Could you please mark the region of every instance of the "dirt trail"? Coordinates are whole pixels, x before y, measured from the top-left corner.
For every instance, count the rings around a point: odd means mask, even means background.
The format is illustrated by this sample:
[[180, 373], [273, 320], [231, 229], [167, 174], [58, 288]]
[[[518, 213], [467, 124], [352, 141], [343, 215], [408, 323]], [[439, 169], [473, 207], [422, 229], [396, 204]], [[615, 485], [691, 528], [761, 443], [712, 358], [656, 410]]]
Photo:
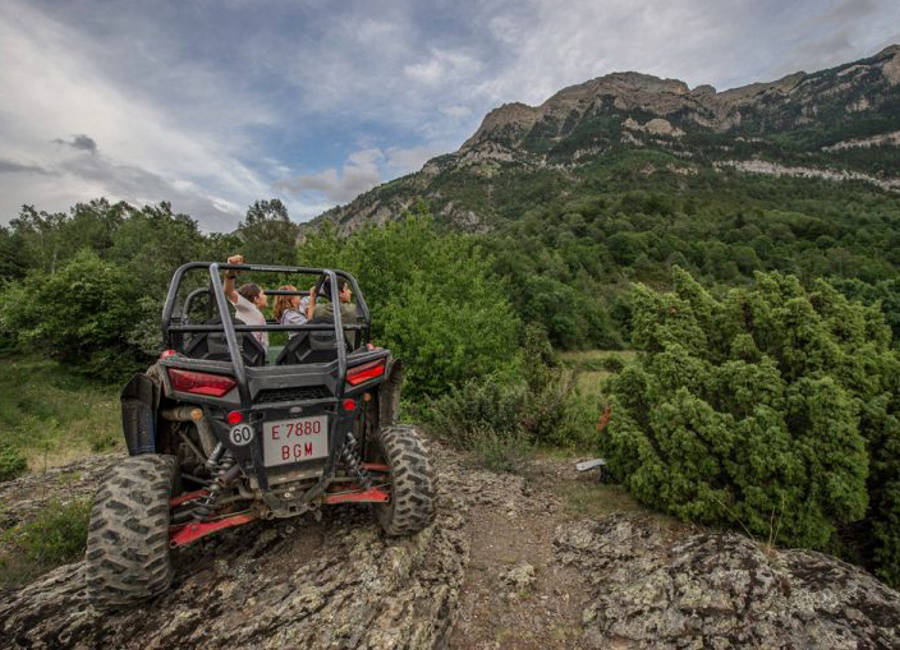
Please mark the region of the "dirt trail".
[[579, 624], [582, 610], [589, 600], [586, 586], [573, 568], [562, 565], [554, 559], [553, 542], [557, 527], [569, 519], [560, 494], [560, 477], [568, 473], [567, 481], [575, 480], [570, 462], [544, 460], [533, 466], [526, 477], [483, 474], [464, 487], [472, 493], [465, 531], [470, 549], [469, 563], [463, 580], [458, 616], [449, 640], [449, 648], [579, 648]]
[[[800, 551], [769, 551], [741, 536], [692, 530], [638, 510], [617, 490], [597, 484], [595, 476], [575, 474], [572, 461], [538, 460], [523, 478], [473, 468], [469, 459], [432, 442], [438, 477], [439, 505], [436, 523], [410, 539], [385, 538], [365, 507], [352, 506], [326, 510], [321, 522], [310, 517], [249, 525], [200, 542], [175, 554], [176, 580], [169, 592], [134, 609], [103, 613], [85, 599], [82, 562], [57, 568], [25, 587], [0, 593], [0, 648], [413, 648], [485, 649], [504, 648], [716, 648], [744, 647], [900, 648], [900, 596], [860, 570], [823, 555]], [[108, 456], [83, 461], [76, 472], [60, 469], [62, 480], [34, 477], [0, 486], [0, 499], [6, 501], [5, 525], [31, 516], [37, 504], [53, 495], [84, 494], [112, 459]]]

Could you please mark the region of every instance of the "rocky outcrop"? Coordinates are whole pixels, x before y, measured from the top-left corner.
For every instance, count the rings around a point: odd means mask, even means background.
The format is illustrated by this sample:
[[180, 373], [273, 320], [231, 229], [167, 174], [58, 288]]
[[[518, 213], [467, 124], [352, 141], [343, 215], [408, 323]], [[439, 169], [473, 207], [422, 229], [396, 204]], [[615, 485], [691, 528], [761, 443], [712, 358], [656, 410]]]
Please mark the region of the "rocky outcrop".
[[639, 515], [613, 515], [598, 522], [588, 521], [558, 528], [555, 544], [559, 560], [575, 566], [590, 584], [592, 598], [582, 615], [584, 648], [829, 648], [900, 648], [900, 595], [860, 569], [818, 553], [803, 551], [775, 551], [736, 534], [699, 533], [675, 540], [659, 523]]
[[839, 142], [829, 146], [822, 147], [822, 151], [839, 151], [847, 149], [860, 148], [868, 148], [878, 146], [900, 146], [900, 131], [894, 131], [892, 132], [879, 134], [863, 138], [855, 138]]
[[623, 122], [623, 126], [628, 130], [644, 132], [651, 135], [658, 136], [665, 136], [679, 138], [684, 135], [684, 131], [672, 125], [669, 121], [662, 118], [654, 118], [642, 124], [629, 117]]
[[[411, 538], [386, 538], [365, 507], [344, 506], [325, 510], [320, 521], [312, 517], [258, 523], [224, 532], [175, 553], [176, 580], [169, 592], [136, 608], [101, 612], [86, 600], [83, 563], [61, 566], [27, 586], [0, 594], [0, 648], [391, 648], [395, 649], [536, 647], [611, 648], [787, 647], [802, 648], [900, 648], [900, 595], [859, 569], [817, 552], [773, 550], [739, 535], [694, 530], [646, 512], [616, 513], [595, 519], [573, 520], [566, 514], [565, 491], [595, 489], [565, 461], [542, 461], [525, 476], [503, 475], [472, 467], [467, 458], [432, 442], [439, 489], [437, 522]], [[27, 486], [30, 477], [16, 484], [20, 494]], [[95, 465], [101, 472], [108, 455]]]
[[877, 56], [883, 60], [881, 67], [882, 73], [888, 82], [892, 85], [896, 85], [900, 84], [900, 45], [894, 45], [882, 50]]
[[716, 169], [731, 168], [744, 172], [777, 176], [789, 176], [809, 178], [818, 178], [831, 181], [861, 181], [875, 185], [884, 190], [893, 191], [900, 190], [900, 178], [880, 178], [859, 172], [817, 168], [802, 166], [787, 166], [763, 160], [727, 160], [714, 163]]
[[86, 600], [83, 563], [62, 566], [19, 590], [0, 596], [0, 647], [57, 648], [252, 648], [275, 647], [308, 648], [427, 648], [437, 646], [451, 624], [469, 551], [463, 534], [465, 502], [444, 490], [440, 492], [441, 508], [436, 523], [412, 538], [390, 538], [383, 535], [366, 508], [349, 506], [328, 510], [318, 523], [312, 517], [253, 524], [208, 539], [175, 554], [176, 582], [168, 593], [139, 607], [112, 612], [99, 610]]

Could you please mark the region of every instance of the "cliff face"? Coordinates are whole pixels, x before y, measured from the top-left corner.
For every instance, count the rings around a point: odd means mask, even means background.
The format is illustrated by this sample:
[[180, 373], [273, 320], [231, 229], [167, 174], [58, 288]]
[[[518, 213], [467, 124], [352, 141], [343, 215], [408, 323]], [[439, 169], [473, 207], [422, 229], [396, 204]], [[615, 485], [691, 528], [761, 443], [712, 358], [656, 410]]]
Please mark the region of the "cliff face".
[[[632, 72], [614, 73], [560, 90], [536, 108], [518, 102], [504, 105], [487, 113], [479, 129], [455, 152], [430, 160], [421, 171], [370, 190], [347, 205], [330, 210], [317, 219], [333, 221], [346, 233], [365, 223], [396, 218], [419, 197], [427, 199], [436, 215], [465, 230], [487, 229], [501, 207], [502, 195], [491, 190], [515, 177], [546, 170], [564, 177], [613, 153], [627, 149], [658, 149], [696, 165], [713, 165], [742, 169], [740, 162], [760, 160], [804, 169], [802, 176], [823, 169], [840, 178], [842, 173], [873, 179], [883, 187], [893, 188], [899, 181], [881, 166], [873, 166], [864, 156], [847, 157], [847, 150], [878, 146], [900, 161], [896, 134], [900, 131], [900, 45], [894, 45], [869, 58], [813, 73], [797, 72], [772, 82], [756, 83], [720, 92], [705, 84], [691, 90], [684, 82]], [[482, 187], [484, 196], [472, 199], [473, 187]]]
[[[746, 134], [761, 136], [801, 128], [814, 123], [821, 127], [828, 127], [854, 113], [879, 114], [896, 110], [900, 46], [893, 46], [868, 59], [812, 74], [798, 72], [773, 82], [753, 84], [720, 92], [707, 84], [690, 90], [684, 82], [631, 72], [610, 74], [560, 91], [538, 107], [509, 103], [489, 113], [476, 133], [465, 142], [458, 153], [465, 153], [485, 143], [502, 143], [515, 148], [536, 151], [560, 143], [584, 130], [592, 118], [615, 115], [645, 123], [653, 119], [664, 120], [685, 133], [730, 133], [735, 136]], [[656, 135], [673, 135], [662, 131]]]

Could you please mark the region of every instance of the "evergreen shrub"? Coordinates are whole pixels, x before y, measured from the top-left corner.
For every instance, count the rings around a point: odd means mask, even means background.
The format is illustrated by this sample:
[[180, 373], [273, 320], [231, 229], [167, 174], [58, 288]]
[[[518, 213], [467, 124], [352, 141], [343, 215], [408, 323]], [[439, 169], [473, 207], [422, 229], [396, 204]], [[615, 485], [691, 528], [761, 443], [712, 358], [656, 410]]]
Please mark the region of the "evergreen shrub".
[[0, 440], [0, 482], [11, 480], [20, 476], [27, 471], [27, 461], [20, 451], [8, 442]]
[[878, 308], [849, 301], [822, 279], [807, 292], [794, 276], [757, 273], [755, 286], [730, 290], [720, 301], [712, 297], [685, 271], [675, 268], [672, 293], [657, 293], [639, 284], [634, 290], [633, 343], [645, 353], [611, 380], [613, 415], [600, 441], [611, 469], [637, 499], [681, 518], [713, 525], [741, 526], [750, 533], [787, 545], [837, 550], [835, 533], [851, 522], [861, 523], [875, 545], [865, 558], [880, 577], [895, 585], [900, 583], [900, 362], [891, 347], [891, 332]]

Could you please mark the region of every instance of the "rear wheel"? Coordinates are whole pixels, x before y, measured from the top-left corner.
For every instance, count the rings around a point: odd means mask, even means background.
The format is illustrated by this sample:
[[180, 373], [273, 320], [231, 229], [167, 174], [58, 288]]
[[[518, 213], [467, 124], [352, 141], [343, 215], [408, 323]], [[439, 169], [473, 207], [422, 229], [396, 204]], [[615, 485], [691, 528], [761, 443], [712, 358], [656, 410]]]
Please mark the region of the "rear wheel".
[[375, 505], [375, 511], [380, 524], [388, 535], [404, 535], [418, 532], [433, 521], [435, 514], [435, 481], [429, 457], [421, 437], [413, 427], [405, 425], [396, 425], [379, 430], [377, 439], [383, 459], [390, 468], [391, 486], [391, 497], [388, 503]]
[[128, 458], [111, 470], [111, 474], [96, 494], [91, 514], [86, 553], [87, 585], [89, 594], [96, 604], [109, 606], [129, 604], [164, 592], [170, 585], [173, 573], [169, 547], [169, 504], [176, 483], [177, 465], [174, 456], [147, 454]]

